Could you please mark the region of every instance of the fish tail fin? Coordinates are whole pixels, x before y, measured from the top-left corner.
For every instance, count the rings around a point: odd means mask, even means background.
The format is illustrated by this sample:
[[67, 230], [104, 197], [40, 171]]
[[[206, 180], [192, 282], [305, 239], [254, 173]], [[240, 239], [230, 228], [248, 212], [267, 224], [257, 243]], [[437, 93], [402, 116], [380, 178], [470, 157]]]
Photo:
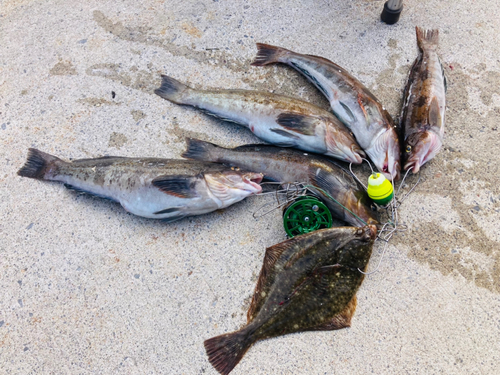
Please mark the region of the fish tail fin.
[[417, 26], [416, 29], [416, 34], [418, 47], [422, 50], [427, 49], [427, 50], [432, 49], [436, 49], [439, 41], [439, 29], [424, 29]]
[[24, 165], [17, 173], [19, 176], [37, 179], [46, 179], [46, 175], [47, 171], [53, 163], [58, 162], [62, 162], [62, 160], [56, 157], [33, 148], [30, 147], [26, 163]]
[[236, 365], [237, 365], [252, 343], [249, 339], [247, 333], [244, 331], [239, 331], [214, 337], [205, 341], [204, 344], [209, 361], [212, 365], [220, 374], [225, 375], [229, 374]]
[[250, 64], [253, 66], [263, 66], [274, 63], [280, 62], [284, 62], [282, 58], [287, 54], [291, 52], [283, 48], [261, 43], [257, 43], [257, 47], [258, 51], [255, 60]]
[[166, 75], [161, 75], [162, 79], [161, 86], [153, 92], [163, 98], [175, 103], [180, 104], [185, 104], [184, 94], [192, 88], [178, 81], [173, 78]]
[[218, 162], [219, 158], [216, 152], [220, 147], [212, 143], [192, 138], [186, 138], [187, 147], [185, 152], [181, 155], [183, 158], [195, 160], [205, 161]]

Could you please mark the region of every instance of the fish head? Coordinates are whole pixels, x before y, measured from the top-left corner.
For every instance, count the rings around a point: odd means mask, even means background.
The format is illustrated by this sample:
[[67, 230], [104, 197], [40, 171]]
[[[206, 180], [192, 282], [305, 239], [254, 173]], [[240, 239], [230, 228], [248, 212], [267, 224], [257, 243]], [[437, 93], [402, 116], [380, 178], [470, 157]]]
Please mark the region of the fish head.
[[326, 141], [327, 152], [326, 154], [344, 161], [356, 164], [362, 164], [362, 159], [367, 156], [358, 144], [352, 132], [345, 130], [332, 131], [327, 128]]
[[373, 244], [377, 236], [377, 227], [374, 225], [367, 225], [363, 227], [351, 227], [351, 234], [349, 242], [344, 247], [339, 262], [354, 268], [358, 268], [362, 270], [365, 270], [371, 255]]
[[390, 181], [398, 180], [400, 176], [400, 171], [401, 167], [400, 162], [400, 147], [398, 138], [393, 127], [383, 129], [385, 130], [378, 134], [368, 149], [365, 149], [370, 158], [380, 172]]
[[405, 142], [404, 156], [405, 162], [404, 169], [408, 171], [411, 167], [413, 173], [417, 173], [420, 169], [420, 167], [435, 156], [442, 147], [442, 141], [440, 135], [431, 130], [413, 133], [408, 136]]
[[226, 207], [247, 197], [261, 192], [262, 188], [260, 184], [263, 178], [263, 174], [259, 173], [241, 171], [236, 168], [234, 168], [227, 171], [216, 173], [206, 173], [204, 177], [211, 194], [218, 200], [220, 201], [220, 208]]

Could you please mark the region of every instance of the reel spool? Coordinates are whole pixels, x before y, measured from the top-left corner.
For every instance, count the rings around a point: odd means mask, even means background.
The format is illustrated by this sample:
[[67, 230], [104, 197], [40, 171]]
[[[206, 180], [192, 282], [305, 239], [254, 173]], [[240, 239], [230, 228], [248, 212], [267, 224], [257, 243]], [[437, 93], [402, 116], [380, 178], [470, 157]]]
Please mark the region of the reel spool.
[[289, 238], [302, 234], [308, 233], [319, 229], [330, 228], [333, 224], [331, 212], [324, 203], [323, 203], [317, 198], [307, 195], [298, 198], [289, 204], [284, 209], [283, 220], [284, 228]]

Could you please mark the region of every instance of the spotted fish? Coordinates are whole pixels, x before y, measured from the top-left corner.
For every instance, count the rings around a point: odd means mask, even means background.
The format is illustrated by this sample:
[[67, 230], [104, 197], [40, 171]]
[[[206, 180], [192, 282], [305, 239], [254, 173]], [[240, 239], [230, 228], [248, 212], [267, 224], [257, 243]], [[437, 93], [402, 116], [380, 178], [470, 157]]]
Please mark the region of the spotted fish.
[[181, 155], [189, 159], [209, 161], [223, 163], [227, 165], [261, 173], [267, 178], [279, 182], [303, 183], [310, 186], [310, 190], [320, 198], [328, 207], [334, 217], [355, 226], [362, 226], [368, 224], [378, 224], [376, 213], [372, 210], [371, 201], [364, 190], [348, 171], [329, 159], [318, 155], [313, 155], [292, 149], [286, 149], [268, 145], [245, 145], [231, 149], [218, 146], [208, 142], [187, 138], [187, 150]]
[[258, 53], [252, 65], [257, 66], [262, 66], [275, 63], [283, 63], [292, 67], [301, 73], [317, 87], [328, 99], [333, 112], [353, 133], [358, 143], [381, 172], [389, 179], [398, 179], [400, 174], [400, 149], [398, 136], [394, 121], [376, 97], [358, 80], [340, 66], [322, 57], [301, 54], [279, 47], [257, 43]]
[[356, 307], [356, 293], [365, 275], [359, 271], [365, 271], [371, 254], [376, 232], [375, 226], [367, 226], [362, 228], [346, 227], [325, 229], [298, 236], [267, 249], [263, 264], [250, 307], [247, 314], [247, 325], [235, 332], [208, 339], [204, 343], [210, 363], [223, 375], [228, 375], [238, 363], [251, 345], [260, 340], [296, 332], [322, 330], [334, 330], [349, 327]]
[[130, 158], [113, 156], [91, 159], [83, 159], [66, 162], [56, 157], [35, 149], [29, 149], [27, 163], [17, 172], [20, 176], [43, 180], [63, 182], [68, 188], [117, 201], [129, 212], [139, 216], [174, 221], [187, 216], [203, 214], [227, 207], [251, 195], [261, 192], [262, 174], [237, 170], [214, 163], [183, 160], [150, 158]]
[[411, 168], [413, 173], [417, 173], [423, 165], [434, 157], [442, 147], [444, 137], [446, 80], [441, 62], [437, 53], [438, 40], [439, 36], [438, 30], [427, 30], [416, 27], [417, 44], [419, 48], [419, 54], [411, 69], [407, 85], [405, 90], [403, 110], [401, 118], [401, 129], [403, 137], [404, 148], [403, 153], [405, 170]]
[[358, 164], [362, 162], [363, 152], [355, 140], [351, 132], [332, 114], [312, 104], [293, 98], [270, 93], [246, 90], [196, 90], [170, 77], [163, 75], [161, 87], [154, 91], [157, 95], [175, 103], [193, 106], [221, 119], [247, 126], [256, 136], [265, 141], [283, 147], [293, 147], [306, 151], [322, 154]]

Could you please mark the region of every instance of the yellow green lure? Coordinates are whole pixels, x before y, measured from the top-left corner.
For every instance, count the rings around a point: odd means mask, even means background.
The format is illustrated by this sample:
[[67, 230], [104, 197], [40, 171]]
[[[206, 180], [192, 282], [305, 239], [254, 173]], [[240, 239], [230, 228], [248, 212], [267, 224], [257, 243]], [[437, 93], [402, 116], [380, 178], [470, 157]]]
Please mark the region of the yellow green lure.
[[393, 187], [390, 181], [385, 178], [383, 174], [379, 173], [373, 173], [368, 180], [368, 185], [367, 192], [369, 197], [377, 204], [383, 206], [387, 205], [393, 198], [394, 194]]

